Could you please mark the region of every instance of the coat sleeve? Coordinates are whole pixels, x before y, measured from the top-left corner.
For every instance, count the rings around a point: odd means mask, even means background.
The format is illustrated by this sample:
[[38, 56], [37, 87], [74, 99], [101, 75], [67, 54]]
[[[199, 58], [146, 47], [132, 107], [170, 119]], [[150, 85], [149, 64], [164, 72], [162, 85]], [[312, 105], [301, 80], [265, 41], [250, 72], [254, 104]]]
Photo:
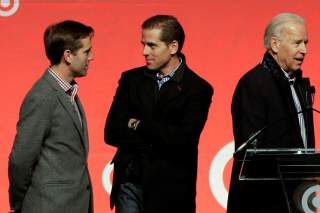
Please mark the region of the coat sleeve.
[[117, 147], [124, 146], [130, 146], [144, 143], [140, 136], [133, 130], [128, 128], [128, 122], [130, 118], [137, 118], [132, 109], [130, 109], [129, 90], [129, 83], [124, 73], [123, 73], [120, 78], [117, 90], [107, 117], [104, 132], [104, 138], [106, 143], [113, 146]]
[[12, 149], [9, 158], [8, 172], [9, 176], [9, 199], [11, 208], [19, 211], [22, 207], [23, 200], [30, 184], [34, 168], [36, 166], [38, 158], [40, 154], [42, 144], [47, 134], [49, 134], [50, 123], [53, 104], [48, 98], [41, 97], [34, 95], [27, 95], [22, 104], [19, 115], [19, 120], [17, 124], [17, 131]]
[[235, 140], [235, 150], [245, 141], [256, 131], [264, 127], [266, 119], [266, 112], [265, 107], [267, 106], [263, 99], [262, 95], [259, 92], [259, 85], [255, 85], [256, 82], [251, 82], [246, 79], [241, 79], [238, 84], [235, 91], [233, 96], [231, 108], [233, 124], [233, 129]]
[[144, 138], [151, 143], [155, 144], [166, 145], [186, 145], [194, 147], [194, 143], [198, 143], [198, 139], [207, 119], [209, 109], [213, 93], [213, 88], [209, 84], [205, 84], [190, 93], [182, 110], [183, 112], [182, 118], [177, 123], [173, 124], [168, 123], [158, 122], [151, 120], [142, 119], [138, 126], [137, 131], [140, 136]]

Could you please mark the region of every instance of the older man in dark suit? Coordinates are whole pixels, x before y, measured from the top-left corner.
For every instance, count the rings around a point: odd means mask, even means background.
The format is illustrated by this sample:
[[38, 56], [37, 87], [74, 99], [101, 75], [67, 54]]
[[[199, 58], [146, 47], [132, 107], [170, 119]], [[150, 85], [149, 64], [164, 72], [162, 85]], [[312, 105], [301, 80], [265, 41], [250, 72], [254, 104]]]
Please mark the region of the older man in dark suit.
[[146, 62], [146, 66], [133, 69], [123, 73], [106, 122], [105, 131], [105, 141], [109, 144], [118, 148], [117, 152], [114, 158], [114, 179], [111, 197], [111, 202], [115, 204], [117, 213], [136, 213], [140, 212], [157, 213], [164, 213], [177, 212], [190, 213], [195, 212], [195, 206], [198, 144], [200, 135], [206, 121], [213, 91], [212, 86], [188, 68], [185, 58], [181, 52], [184, 40], [184, 34], [183, 29], [175, 17], [164, 15], [159, 15], [147, 19], [142, 26], [142, 38], [143, 52]]
[[9, 195], [12, 212], [33, 213], [93, 213], [92, 190], [87, 161], [88, 153], [88, 136], [86, 118], [79, 97], [77, 96], [78, 86], [74, 79], [86, 75], [89, 63], [93, 58], [91, 47], [91, 41], [93, 34], [93, 28], [74, 21], [64, 21], [48, 27], [44, 35], [44, 40], [46, 52], [51, 64], [44, 74], [34, 85], [25, 97], [21, 107], [16, 136], [9, 160], [9, 178], [10, 182]]
[[[233, 129], [235, 140], [235, 148], [237, 149], [248, 139], [250, 135], [262, 129], [265, 129], [259, 136], [258, 148], [310, 148], [314, 147], [314, 136], [312, 111], [310, 109], [312, 105], [310, 89], [310, 83], [308, 78], [302, 78], [301, 66], [307, 52], [307, 47], [308, 37], [304, 19], [295, 14], [288, 13], [284, 13], [274, 17], [266, 29], [264, 39], [264, 44], [267, 50], [261, 63], [244, 75], [240, 80], [233, 95], [232, 106]], [[233, 166], [227, 212], [232, 213], [287, 212], [286, 200], [283, 195], [280, 182], [275, 181], [263, 182], [247, 182], [239, 181], [239, 176], [242, 157], [236, 156]]]

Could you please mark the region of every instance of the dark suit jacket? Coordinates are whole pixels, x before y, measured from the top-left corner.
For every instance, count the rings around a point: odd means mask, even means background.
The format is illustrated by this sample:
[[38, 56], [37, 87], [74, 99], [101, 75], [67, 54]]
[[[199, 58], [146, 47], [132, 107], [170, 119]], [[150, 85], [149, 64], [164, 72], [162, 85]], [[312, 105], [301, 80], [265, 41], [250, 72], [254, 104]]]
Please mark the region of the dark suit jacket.
[[[258, 142], [257, 148], [302, 148], [303, 144], [298, 119], [298, 113], [295, 107], [291, 92], [290, 85], [283, 72], [270, 54], [266, 52], [263, 62], [244, 75], [240, 80], [233, 95], [232, 106], [233, 129], [235, 140], [235, 150], [254, 133], [263, 127], [268, 126], [260, 136]], [[243, 183], [238, 181], [241, 162], [243, 155], [240, 154], [234, 161], [232, 172], [228, 202], [228, 213], [253, 212], [263, 212], [264, 207], [266, 212], [281, 212], [280, 208], [272, 207], [273, 201], [275, 206], [282, 202], [283, 204], [283, 199], [279, 197], [281, 186], [276, 183], [270, 185], [265, 183], [258, 185], [252, 185]], [[296, 76], [296, 80], [294, 85], [302, 107], [307, 132], [308, 146], [310, 148], [314, 147], [314, 136], [312, 111], [307, 109], [311, 106], [311, 101], [310, 93], [307, 92], [310, 87], [309, 79], [301, 77], [301, 71], [297, 71]], [[270, 207], [269, 211], [266, 206]]]
[[19, 120], [17, 126], [17, 132], [9, 160], [9, 174], [10, 186], [9, 190], [10, 202], [11, 207], [24, 213], [70, 213], [72, 212], [83, 213], [93, 212], [92, 197], [92, 190], [87, 163], [88, 149], [88, 139], [87, 126], [84, 112], [79, 99], [77, 101], [80, 112], [82, 116], [82, 127], [76, 113], [70, 101], [70, 98], [62, 89], [47, 70], [44, 75], [38, 80], [26, 96], [21, 106]]
[[[106, 122], [105, 131], [105, 141], [109, 144], [118, 148], [117, 152], [114, 158], [114, 180], [111, 198], [112, 207], [120, 182], [132, 181], [143, 186], [144, 198], [144, 207], [146, 211], [152, 213], [159, 212], [195, 212], [195, 205], [198, 144], [200, 134], [206, 121], [213, 91], [211, 86], [187, 67], [184, 60], [173, 77], [158, 90], [155, 77], [156, 72], [149, 70], [145, 67], [140, 67], [123, 73]], [[141, 120], [137, 130], [129, 130], [127, 126], [129, 118], [136, 118]], [[134, 165], [133, 174], [126, 178], [125, 172], [129, 164]]]

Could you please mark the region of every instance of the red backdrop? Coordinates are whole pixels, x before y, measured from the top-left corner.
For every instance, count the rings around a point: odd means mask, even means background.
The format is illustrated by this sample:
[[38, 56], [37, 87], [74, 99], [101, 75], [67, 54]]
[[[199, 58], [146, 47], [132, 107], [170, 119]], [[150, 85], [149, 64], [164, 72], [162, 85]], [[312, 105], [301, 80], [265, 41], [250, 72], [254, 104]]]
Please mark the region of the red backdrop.
[[[98, 213], [109, 212], [109, 195], [107, 191], [110, 186], [108, 172], [112, 169], [106, 166], [113, 156], [115, 149], [106, 145], [103, 139], [104, 124], [121, 72], [144, 64], [140, 42], [140, 25], [147, 18], [156, 14], [171, 14], [179, 19], [186, 32], [186, 40], [184, 50], [189, 66], [213, 85], [215, 92], [207, 123], [201, 137], [199, 148], [199, 164], [197, 188], [197, 212], [225, 212], [226, 199], [231, 167], [232, 143], [233, 139], [230, 110], [231, 99], [236, 83], [241, 76], [260, 61], [264, 52], [262, 40], [264, 29], [271, 17], [281, 12], [295, 12], [305, 17], [308, 24], [309, 34], [308, 55], [303, 66], [304, 74], [310, 77], [313, 84], [318, 88], [320, 78], [317, 72], [320, 68], [318, 63], [320, 54], [320, 35], [319, 18], [320, 4], [318, 0], [301, 1], [297, 0], [274, 0], [266, 1], [244, 0], [238, 1], [226, 0], [222, 1], [206, 0], [193, 1], [179, 0], [91, 0], [54, 0], [0, 0], [0, 69], [1, 73], [0, 84], [0, 95], [1, 99], [0, 114], [0, 212], [7, 212], [9, 207], [8, 200], [8, 187], [7, 168], [8, 156], [13, 142], [20, 104], [25, 94], [48, 66], [44, 51], [42, 37], [44, 30], [49, 24], [66, 19], [78, 20], [94, 27], [96, 33], [94, 39], [94, 49], [95, 59], [91, 64], [87, 77], [78, 80], [80, 87], [80, 96], [85, 108], [89, 125], [90, 143], [89, 165], [94, 185], [95, 208]], [[315, 115], [316, 125], [316, 138], [319, 142], [319, 115]], [[316, 93], [315, 108], [319, 108], [319, 94]]]

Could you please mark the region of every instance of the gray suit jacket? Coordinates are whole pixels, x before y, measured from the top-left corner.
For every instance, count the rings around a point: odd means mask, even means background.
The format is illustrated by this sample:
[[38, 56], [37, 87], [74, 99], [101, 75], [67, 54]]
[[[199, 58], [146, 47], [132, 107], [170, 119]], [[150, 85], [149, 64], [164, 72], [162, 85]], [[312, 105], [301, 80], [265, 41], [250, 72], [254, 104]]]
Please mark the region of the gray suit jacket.
[[88, 138], [87, 125], [83, 108], [78, 98], [77, 102], [82, 118], [82, 126], [72, 105], [69, 97], [58, 84], [47, 70], [44, 75], [39, 79], [25, 97], [20, 110], [19, 120], [17, 126], [17, 132], [12, 150], [9, 159], [9, 178], [10, 184], [9, 191], [10, 203], [11, 207], [24, 213], [84, 213], [93, 212], [92, 197], [92, 188], [89, 174], [87, 161], [88, 151]]

